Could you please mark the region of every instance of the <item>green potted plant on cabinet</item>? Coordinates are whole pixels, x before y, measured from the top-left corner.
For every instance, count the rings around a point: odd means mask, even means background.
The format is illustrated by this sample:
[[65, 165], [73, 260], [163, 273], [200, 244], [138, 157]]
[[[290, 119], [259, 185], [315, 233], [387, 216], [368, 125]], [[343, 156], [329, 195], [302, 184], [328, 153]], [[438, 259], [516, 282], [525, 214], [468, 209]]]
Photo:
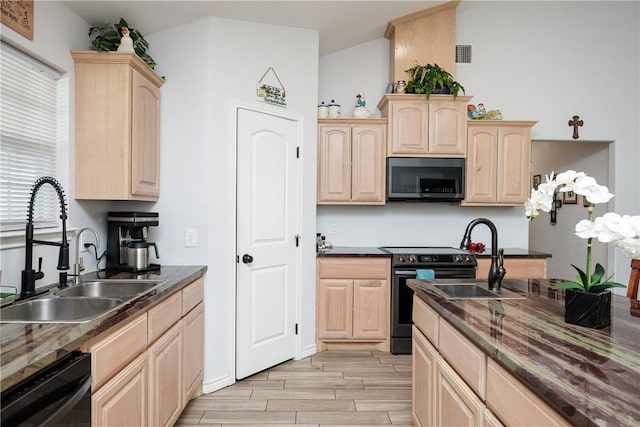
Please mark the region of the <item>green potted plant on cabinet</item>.
[[456, 97], [461, 90], [465, 94], [465, 89], [459, 82], [455, 81], [451, 74], [436, 64], [431, 64], [421, 65], [416, 61], [413, 67], [405, 71], [411, 75], [411, 79], [407, 82], [406, 93], [425, 94], [427, 99], [433, 94], [450, 94]]
[[137, 56], [141, 58], [151, 69], [155, 68], [156, 64], [152, 57], [147, 52], [149, 46], [143, 35], [137, 30], [129, 27], [128, 22], [121, 18], [119, 22], [115, 24], [104, 24], [100, 26], [90, 27], [89, 34], [91, 41], [91, 46], [98, 51], [117, 51], [122, 38], [122, 28], [126, 26], [133, 43], [133, 48]]

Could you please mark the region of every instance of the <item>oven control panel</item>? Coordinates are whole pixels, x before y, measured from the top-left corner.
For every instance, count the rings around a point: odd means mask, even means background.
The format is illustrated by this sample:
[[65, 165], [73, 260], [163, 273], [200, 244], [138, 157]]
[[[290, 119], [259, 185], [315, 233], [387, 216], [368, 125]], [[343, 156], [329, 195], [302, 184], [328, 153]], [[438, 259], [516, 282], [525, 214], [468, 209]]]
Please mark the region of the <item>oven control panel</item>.
[[476, 265], [476, 257], [472, 254], [431, 254], [427, 255], [415, 254], [394, 254], [392, 258], [392, 265], [396, 266], [401, 265], [430, 266], [464, 265]]

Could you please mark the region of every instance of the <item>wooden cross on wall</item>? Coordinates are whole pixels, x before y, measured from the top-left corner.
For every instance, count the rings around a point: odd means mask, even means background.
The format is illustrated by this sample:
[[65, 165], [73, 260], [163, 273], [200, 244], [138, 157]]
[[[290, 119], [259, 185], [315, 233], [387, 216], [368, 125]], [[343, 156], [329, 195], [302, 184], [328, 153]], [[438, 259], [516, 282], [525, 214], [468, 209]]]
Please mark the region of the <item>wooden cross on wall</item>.
[[568, 123], [569, 126], [573, 126], [573, 139], [577, 139], [579, 138], [578, 131], [578, 127], [582, 127], [584, 123], [583, 120], [579, 120], [579, 116], [575, 115], [574, 115], [572, 119]]

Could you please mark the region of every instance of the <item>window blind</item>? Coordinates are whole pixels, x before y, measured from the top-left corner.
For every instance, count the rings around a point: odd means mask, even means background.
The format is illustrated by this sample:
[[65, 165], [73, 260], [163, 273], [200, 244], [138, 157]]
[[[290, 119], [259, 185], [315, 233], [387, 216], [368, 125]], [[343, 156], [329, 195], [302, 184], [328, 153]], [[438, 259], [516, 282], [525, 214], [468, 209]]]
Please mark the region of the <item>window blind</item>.
[[[0, 223], [2, 231], [22, 229], [26, 223], [31, 188], [36, 179], [44, 175], [56, 176], [58, 143], [66, 126], [65, 121], [68, 116], [67, 87], [67, 79], [62, 79], [60, 73], [2, 42], [0, 49]], [[37, 228], [51, 227], [58, 225], [60, 212], [56, 195], [52, 187], [45, 185], [39, 190], [34, 206], [34, 223]]]

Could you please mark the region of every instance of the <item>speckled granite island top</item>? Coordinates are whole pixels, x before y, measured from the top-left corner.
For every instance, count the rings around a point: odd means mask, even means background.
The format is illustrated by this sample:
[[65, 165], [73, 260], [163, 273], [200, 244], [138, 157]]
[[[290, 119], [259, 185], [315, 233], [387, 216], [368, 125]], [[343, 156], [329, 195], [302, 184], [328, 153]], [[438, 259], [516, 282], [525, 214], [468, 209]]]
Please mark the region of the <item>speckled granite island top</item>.
[[[101, 316], [89, 322], [78, 324], [0, 324], [0, 379], [2, 391], [17, 383], [69, 353], [78, 349], [91, 338], [148, 307], [155, 302], [187, 285], [202, 276], [207, 270], [206, 266], [162, 266], [160, 271], [136, 275], [129, 273], [110, 274], [108, 278], [127, 279], [147, 279], [162, 280], [161, 284], [150, 293], [134, 299], [116, 311]], [[106, 278], [106, 272], [94, 272], [83, 275], [83, 280], [86, 281]]]
[[[429, 288], [428, 283], [445, 283], [437, 280], [408, 280], [408, 285], [423, 300], [476, 345], [532, 390], [573, 424], [580, 426], [637, 426], [640, 421], [640, 310], [638, 302], [619, 295], [612, 295], [612, 324], [607, 329], [595, 330], [565, 323], [563, 294], [549, 287], [562, 281], [554, 279], [534, 279], [524, 280], [512, 279], [503, 281], [504, 288], [528, 294], [526, 299], [488, 300], [446, 300]], [[446, 280], [446, 282], [475, 282], [470, 279]]]

